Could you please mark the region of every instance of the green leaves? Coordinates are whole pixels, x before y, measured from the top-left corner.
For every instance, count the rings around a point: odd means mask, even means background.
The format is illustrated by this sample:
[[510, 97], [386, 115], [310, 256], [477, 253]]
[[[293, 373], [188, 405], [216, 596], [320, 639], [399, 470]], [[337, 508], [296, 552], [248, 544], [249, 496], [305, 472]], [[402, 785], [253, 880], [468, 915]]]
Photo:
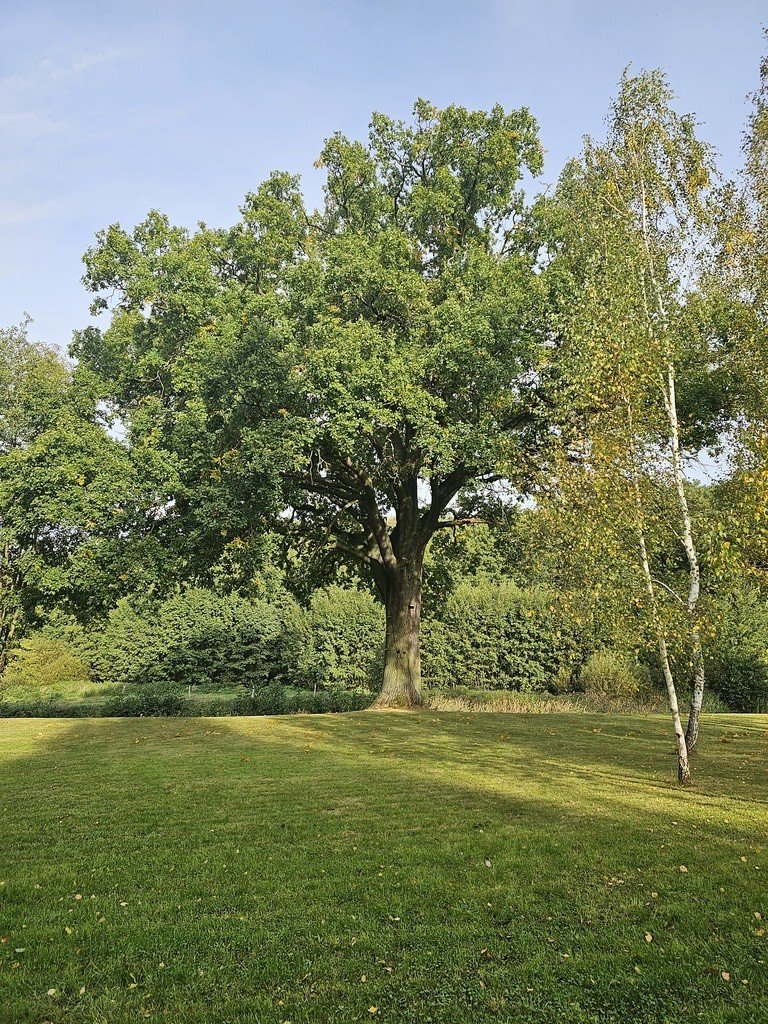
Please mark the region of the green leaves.
[[192, 235], [153, 213], [130, 234], [115, 226], [102, 233], [86, 257], [86, 283], [98, 296], [113, 295], [112, 323], [102, 336], [92, 330], [78, 335], [74, 349], [125, 417], [131, 445], [167, 453], [177, 475], [163, 528], [179, 527], [203, 563], [221, 552], [213, 528], [251, 539], [274, 519], [281, 501], [292, 506], [291, 527], [340, 551], [337, 540], [365, 561], [382, 554], [365, 539], [374, 534], [424, 548], [434, 526], [419, 536], [418, 493], [431, 478], [440, 497], [430, 524], [468, 480], [503, 475], [532, 441], [519, 424], [530, 412], [541, 355], [540, 288], [536, 273], [536, 250], [518, 229], [524, 201], [517, 188], [524, 169], [536, 172], [542, 164], [535, 122], [527, 110], [475, 112], [452, 106], [442, 111], [419, 100], [410, 125], [374, 114], [367, 144], [335, 134], [325, 144], [318, 164], [326, 170], [325, 207], [311, 216], [305, 209], [297, 178], [276, 172], [244, 201], [241, 222], [226, 231], [201, 227]]

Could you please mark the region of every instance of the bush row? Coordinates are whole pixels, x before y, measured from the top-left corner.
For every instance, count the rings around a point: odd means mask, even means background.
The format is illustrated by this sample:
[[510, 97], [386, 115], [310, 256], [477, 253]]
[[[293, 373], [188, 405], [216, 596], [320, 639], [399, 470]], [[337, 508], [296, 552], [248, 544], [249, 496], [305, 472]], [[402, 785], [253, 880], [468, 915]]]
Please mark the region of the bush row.
[[[0, 685], [7, 707], [32, 707], [39, 698], [80, 699], [86, 708], [97, 684], [105, 714], [265, 714], [296, 710], [336, 710], [331, 699], [365, 707], [381, 680], [384, 620], [383, 609], [370, 593], [354, 588], [332, 587], [315, 592], [305, 608], [284, 593], [270, 602], [222, 595], [192, 587], [159, 603], [141, 599], [120, 602], [101, 629], [86, 634], [72, 623], [53, 623], [25, 639], [13, 655]], [[477, 579], [460, 583], [441, 608], [439, 619], [426, 619], [422, 633], [422, 664], [425, 683], [436, 690], [463, 687], [528, 694], [582, 690], [598, 695], [629, 698], [654, 689], [654, 674], [639, 664], [630, 651], [594, 650], [577, 617], [567, 612], [560, 598], [543, 589], [518, 587], [510, 581]], [[707, 653], [708, 688], [736, 711], [768, 710], [768, 614], [759, 596], [746, 592], [719, 610], [723, 626]], [[221, 698], [201, 711], [200, 691]], [[688, 683], [683, 660], [676, 669], [682, 693]], [[184, 693], [193, 685], [199, 693], [189, 704]], [[292, 693], [303, 690], [301, 709]]]
[[33, 700], [0, 701], [0, 718], [34, 718], [45, 717], [68, 718], [105, 717], [167, 717], [264, 716], [268, 715], [330, 713], [363, 710], [370, 704], [370, 697], [352, 692], [291, 692], [274, 685], [258, 691], [252, 696], [246, 693], [232, 698], [215, 698], [208, 700], [193, 700], [173, 692], [155, 692], [149, 689], [144, 689], [100, 702], [89, 701]]

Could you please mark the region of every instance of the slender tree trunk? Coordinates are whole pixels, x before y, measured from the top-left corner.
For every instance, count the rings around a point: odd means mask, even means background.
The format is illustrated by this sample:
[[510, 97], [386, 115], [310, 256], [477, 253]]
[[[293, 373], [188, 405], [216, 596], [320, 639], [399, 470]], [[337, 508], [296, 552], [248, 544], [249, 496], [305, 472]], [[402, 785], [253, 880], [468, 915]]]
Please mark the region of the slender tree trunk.
[[9, 623], [3, 625], [2, 629], [0, 629], [0, 675], [4, 671], [7, 665], [8, 658], [18, 622], [19, 616], [19, 612], [17, 607], [13, 612]]
[[386, 615], [385, 657], [382, 689], [373, 706], [377, 708], [410, 708], [420, 706], [422, 702], [419, 639], [422, 597], [422, 559], [418, 557], [411, 560], [400, 560], [395, 569], [388, 574], [384, 595]]
[[641, 525], [638, 530], [638, 538], [644, 577], [650, 601], [654, 625], [656, 631], [660, 665], [663, 672], [676, 741], [678, 766], [678, 780], [681, 785], [690, 785], [691, 781], [687, 744], [681, 721], [677, 696], [665, 635], [658, 611], [655, 589], [651, 572], [644, 532]]
[[667, 369], [667, 388], [665, 399], [670, 431], [673, 473], [682, 523], [682, 541], [689, 568], [689, 588], [686, 604], [691, 622], [692, 658], [694, 669], [694, 680], [686, 738], [689, 753], [694, 749], [698, 736], [700, 711], [702, 706], [705, 683], [705, 672], [697, 606], [700, 593], [700, 570], [687, 497], [680, 450], [680, 439], [676, 400], [676, 379], [674, 362], [670, 359]]
[[700, 716], [703, 700], [703, 696], [705, 685], [705, 678], [703, 656], [698, 625], [695, 625], [693, 629], [694, 657], [694, 682], [691, 699], [690, 711], [686, 731], [686, 741], [689, 754], [694, 748], [698, 738]]
[[642, 570], [650, 605], [653, 625], [656, 635], [659, 660], [664, 677], [676, 741], [678, 768], [678, 780], [681, 785], [690, 785], [691, 781], [687, 744], [681, 721], [675, 683], [671, 667], [665, 632], [658, 608], [657, 596], [648, 554], [645, 532], [645, 520], [641, 493], [637, 474], [638, 470], [638, 461], [634, 438], [634, 420], [631, 402], [627, 400], [627, 419], [629, 430], [629, 449], [631, 458], [633, 479], [633, 490], [636, 513], [636, 529]]

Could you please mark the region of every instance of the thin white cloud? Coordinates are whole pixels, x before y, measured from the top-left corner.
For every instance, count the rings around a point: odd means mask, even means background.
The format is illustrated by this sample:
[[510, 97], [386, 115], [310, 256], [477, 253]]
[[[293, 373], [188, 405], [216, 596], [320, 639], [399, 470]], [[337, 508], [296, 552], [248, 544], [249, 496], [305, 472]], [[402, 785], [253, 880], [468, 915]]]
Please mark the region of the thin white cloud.
[[62, 121], [34, 110], [25, 109], [9, 110], [0, 110], [0, 134], [9, 133], [17, 137], [21, 134], [27, 139], [35, 137], [49, 135], [61, 131], [65, 125]]
[[79, 75], [98, 67], [108, 66], [123, 60], [130, 56], [133, 52], [132, 48], [126, 46], [122, 47], [116, 47], [110, 46], [73, 56], [63, 60], [44, 59], [39, 67], [46, 72], [50, 78], [57, 79], [66, 78]]
[[46, 200], [27, 202], [13, 202], [0, 200], [0, 229], [48, 221], [55, 219], [66, 212], [65, 204], [59, 200]]
[[[11, 137], [15, 144], [25, 143], [35, 138], [60, 132], [65, 126], [65, 121], [51, 113], [66, 98], [68, 85], [76, 86], [88, 72], [115, 64], [129, 57], [133, 52], [131, 48], [108, 46], [60, 57], [46, 56], [30, 67], [10, 73], [0, 78], [0, 132]], [[7, 146], [10, 142], [6, 137], [2, 142]]]

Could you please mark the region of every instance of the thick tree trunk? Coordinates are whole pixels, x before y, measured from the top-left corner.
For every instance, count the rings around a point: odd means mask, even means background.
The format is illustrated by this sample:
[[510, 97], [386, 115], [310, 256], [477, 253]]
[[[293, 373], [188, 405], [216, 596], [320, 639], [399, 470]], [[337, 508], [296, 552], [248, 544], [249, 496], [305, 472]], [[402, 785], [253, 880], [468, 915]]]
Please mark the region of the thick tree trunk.
[[421, 558], [409, 562], [401, 560], [393, 571], [389, 573], [384, 594], [386, 613], [385, 657], [382, 689], [373, 706], [377, 708], [413, 708], [422, 704], [419, 639], [422, 597], [422, 569]]

